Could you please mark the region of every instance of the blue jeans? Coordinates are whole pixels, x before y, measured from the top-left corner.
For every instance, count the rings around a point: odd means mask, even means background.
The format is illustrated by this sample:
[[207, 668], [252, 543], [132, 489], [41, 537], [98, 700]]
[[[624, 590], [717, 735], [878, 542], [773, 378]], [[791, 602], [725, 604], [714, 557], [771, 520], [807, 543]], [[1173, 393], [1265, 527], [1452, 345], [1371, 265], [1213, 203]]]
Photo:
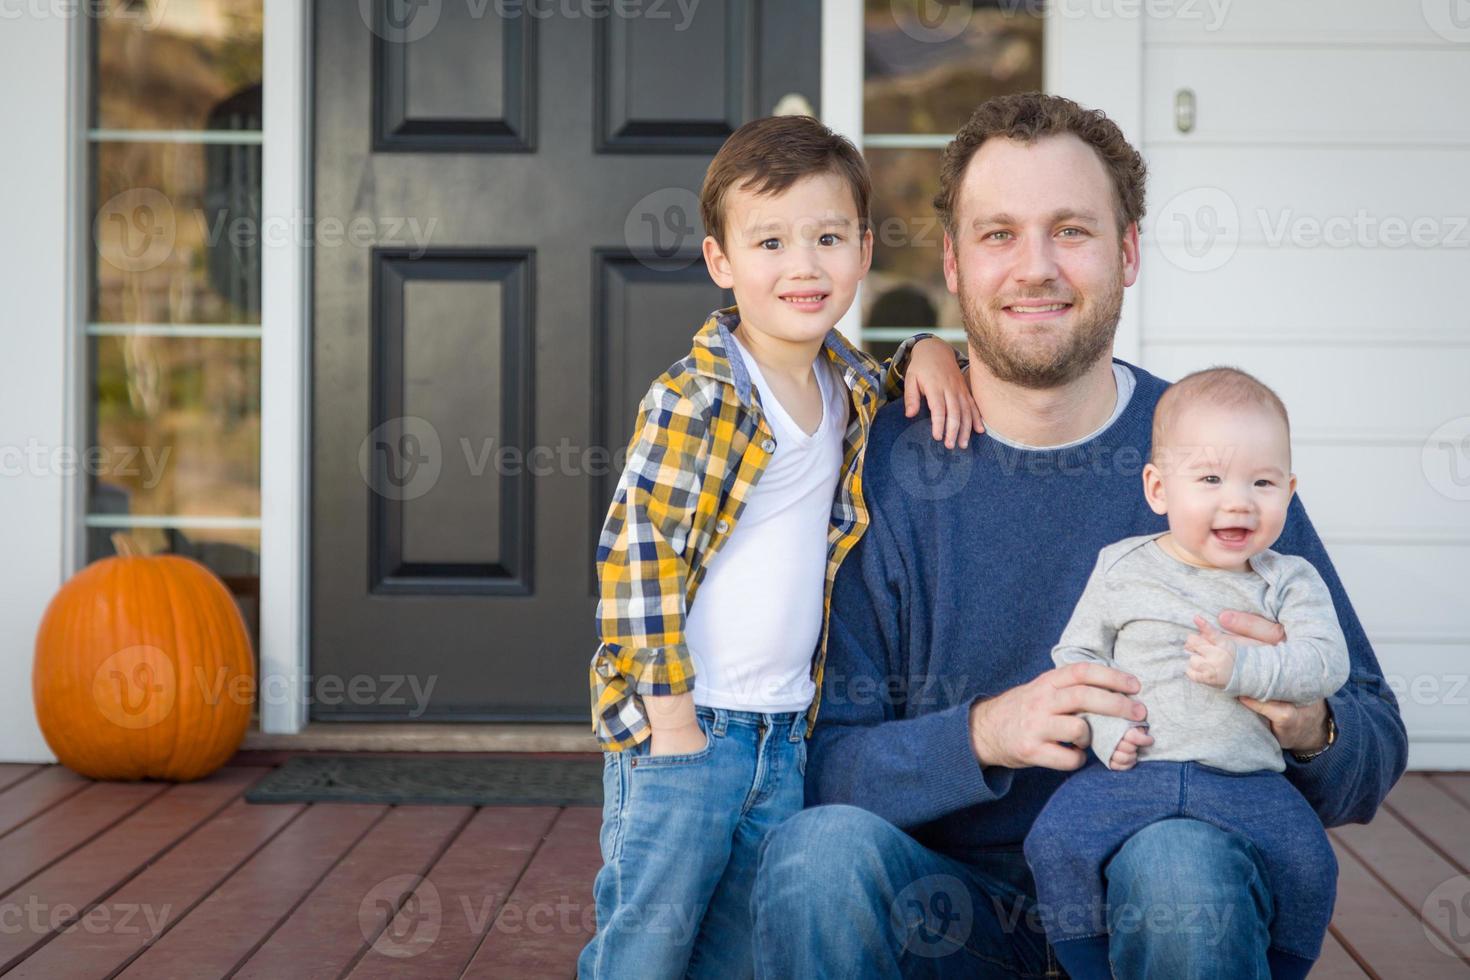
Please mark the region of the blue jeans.
[[869, 811], [846, 805], [824, 805], [802, 811], [771, 834], [763, 847], [756, 884], [755, 927], [758, 977], [780, 980], [799, 977], [1061, 977], [1036, 916], [1034, 890], [1019, 847], [966, 862], [930, 850], [901, 829]]
[[[1231, 977], [1301, 977], [1319, 954], [1334, 903], [1337, 863], [1322, 824], [1305, 799], [1279, 772], [1233, 773], [1192, 762], [1142, 762], [1130, 771], [1114, 772], [1095, 759], [1058, 788], [1035, 821], [1025, 843], [1025, 854], [1035, 877], [1046, 932], [1065, 968], [1078, 980], [1121, 975], [1204, 976], [1202, 962], [1213, 961]], [[1113, 937], [1122, 931], [1183, 934], [1194, 938], [1187, 962], [1151, 970], [1123, 969]], [[1146, 890], [1118, 880], [1123, 870], [1146, 863], [1139, 856], [1150, 841], [1147, 852], [1157, 867]], [[1233, 936], [1244, 944], [1227, 951], [1219, 945]], [[1242, 918], [1252, 926], [1243, 933], [1236, 929]], [[1139, 866], [1123, 877], [1137, 878]], [[1187, 882], [1181, 891], [1176, 875]]]
[[[756, 885], [755, 926], [758, 977], [1048, 977], [1065, 976], [1045, 940], [1034, 890], [1020, 851], [1002, 851], [966, 862], [932, 851], [880, 817], [852, 806], [830, 805], [804, 810], [772, 833], [763, 847]], [[1107, 867], [1109, 903], [1119, 906], [1167, 903], [1178, 909], [1210, 902], [1228, 902], [1236, 911], [1205, 939], [1185, 929], [1154, 929], [1147, 916], [1139, 923], [1120, 921], [1110, 937], [1110, 953], [1118, 978], [1263, 978], [1271, 900], [1258, 859], [1245, 839], [1200, 821], [1181, 819], [1151, 824], [1126, 842]]]
[[695, 711], [708, 744], [693, 755], [648, 756], [648, 741], [626, 751], [604, 753], [604, 812], [599, 841], [604, 864], [593, 882], [598, 931], [579, 956], [578, 975], [583, 978], [750, 977], [754, 972], [751, 907], [759, 847], [769, 831], [802, 807], [806, 753], [804, 712], [754, 713], [699, 706]]

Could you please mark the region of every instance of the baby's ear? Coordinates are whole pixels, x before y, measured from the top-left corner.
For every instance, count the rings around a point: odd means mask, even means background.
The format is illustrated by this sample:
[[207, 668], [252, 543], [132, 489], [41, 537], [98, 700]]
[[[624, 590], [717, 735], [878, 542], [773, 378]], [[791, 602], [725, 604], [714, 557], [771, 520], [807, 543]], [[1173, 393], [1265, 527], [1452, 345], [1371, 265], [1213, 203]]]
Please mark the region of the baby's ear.
[[1142, 476], [1145, 498], [1152, 511], [1159, 515], [1165, 515], [1167, 511], [1166, 495], [1162, 477], [1162, 470], [1152, 462], [1148, 462], [1143, 469]]

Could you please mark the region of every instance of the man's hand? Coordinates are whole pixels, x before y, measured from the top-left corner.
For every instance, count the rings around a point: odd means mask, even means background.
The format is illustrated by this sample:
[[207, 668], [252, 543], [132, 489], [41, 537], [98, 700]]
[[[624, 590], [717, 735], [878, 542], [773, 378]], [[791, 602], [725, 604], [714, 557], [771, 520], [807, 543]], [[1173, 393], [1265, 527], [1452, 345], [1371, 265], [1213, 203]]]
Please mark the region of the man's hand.
[[[981, 765], [1020, 768], [1036, 766], [1060, 770], [1076, 770], [1083, 765], [1090, 742], [1089, 725], [1078, 713], [1087, 712], [1142, 722], [1147, 715], [1143, 705], [1126, 696], [1140, 691], [1140, 682], [1130, 674], [1095, 663], [1075, 663], [1048, 671], [1031, 681], [973, 705], [969, 716], [972, 748]], [[1152, 744], [1152, 737], [1145, 735], [1140, 745]], [[1077, 748], [1066, 748], [1061, 742], [1070, 742]]]
[[1267, 719], [1274, 735], [1283, 749], [1304, 755], [1324, 748], [1328, 741], [1328, 708], [1325, 699], [1301, 706], [1282, 701], [1271, 701], [1263, 702], [1241, 695], [1237, 700]]
[[[1328, 740], [1328, 708], [1324, 699], [1303, 706], [1281, 701], [1262, 702], [1242, 695], [1236, 700], [1267, 719], [1273, 733], [1283, 750], [1305, 754], [1325, 748]], [[1264, 645], [1275, 645], [1285, 641], [1286, 635], [1282, 626], [1255, 614], [1234, 610], [1224, 610], [1219, 617], [1221, 626], [1237, 639]]]
[[1217, 618], [1226, 635], [1238, 641], [1247, 641], [1242, 645], [1274, 645], [1284, 642], [1286, 638], [1285, 629], [1280, 624], [1253, 613], [1234, 610], [1222, 610]]
[[1109, 768], [1116, 771], [1131, 769], [1137, 762], [1140, 748], [1152, 744], [1153, 740], [1145, 728], [1129, 728], [1115, 748], [1108, 764]]
[[1186, 677], [1192, 681], [1221, 689], [1227, 686], [1234, 671], [1237, 653], [1235, 641], [1228, 636], [1214, 629], [1204, 617], [1196, 615], [1194, 621], [1199, 631], [1187, 637], [1184, 647], [1191, 654], [1186, 670]]
[[931, 337], [917, 342], [910, 351], [909, 362], [904, 374], [904, 393], [905, 415], [910, 418], [917, 414], [926, 398], [930, 408], [933, 439], [942, 440], [947, 448], [967, 447], [971, 431], [980, 433], [985, 430], [968, 382], [959, 368], [954, 349], [947, 342]]

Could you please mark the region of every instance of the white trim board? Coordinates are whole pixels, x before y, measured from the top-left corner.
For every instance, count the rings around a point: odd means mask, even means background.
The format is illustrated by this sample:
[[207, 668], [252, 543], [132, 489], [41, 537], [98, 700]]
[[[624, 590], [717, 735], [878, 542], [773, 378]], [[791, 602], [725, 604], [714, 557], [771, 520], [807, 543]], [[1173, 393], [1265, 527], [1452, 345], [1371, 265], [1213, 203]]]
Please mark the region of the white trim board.
[[[821, 92], [819, 114], [823, 123], [835, 132], [848, 138], [861, 151], [863, 147], [863, 68], [864, 44], [863, 5], [852, 0], [822, 0], [820, 39]], [[862, 282], [858, 285], [852, 305], [838, 322], [837, 329], [855, 345], [861, 341]]]
[[[301, 680], [309, 674], [309, 437], [310, 380], [309, 376], [310, 250], [299, 246], [294, 235], [277, 241], [265, 236], [262, 260], [262, 389], [260, 650], [259, 716], [261, 732], [289, 734], [301, 731], [308, 718]], [[264, 220], [299, 221], [310, 213], [311, 127], [311, 24], [314, 5], [293, 0], [264, 0], [263, 70], [264, 74], [262, 194]]]
[[54, 762], [36, 721], [31, 682], [36, 632], [46, 607], [72, 568], [70, 557], [76, 525], [69, 519], [73, 490], [60, 452], [76, 450], [75, 367], [79, 367], [72, 287], [76, 280], [74, 219], [85, 198], [77, 198], [77, 169], [87, 157], [76, 152], [80, 82], [74, 75], [80, 18], [53, 17], [34, 10], [4, 20], [0, 43], [0, 130], [13, 135], [7, 148], [6, 172], [14, 178], [0, 183], [0, 210], [12, 232], [0, 239], [0, 263], [9, 286], [0, 318], [0, 477], [0, 513], [4, 513], [5, 562], [0, 570], [0, 666], [10, 680], [0, 690], [0, 760], [24, 762]]
[[[1104, 5], [1102, 9], [1095, 5], [1057, 14], [1049, 4], [1043, 32], [1043, 83], [1046, 92], [1071, 98], [1087, 108], [1100, 109], [1119, 126], [1130, 143], [1142, 153], [1143, 117], [1144, 17], [1118, 17]], [[1137, 283], [1127, 290], [1114, 344], [1114, 356], [1147, 368], [1142, 358], [1142, 290]], [[1140, 276], [1149, 274], [1146, 266], [1140, 270]]]

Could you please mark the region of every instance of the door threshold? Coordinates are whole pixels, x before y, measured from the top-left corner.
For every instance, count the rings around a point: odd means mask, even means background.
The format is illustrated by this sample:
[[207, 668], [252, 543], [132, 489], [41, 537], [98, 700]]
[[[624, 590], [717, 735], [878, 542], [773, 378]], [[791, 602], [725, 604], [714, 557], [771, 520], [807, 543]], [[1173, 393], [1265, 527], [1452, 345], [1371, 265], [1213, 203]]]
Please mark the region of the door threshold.
[[477, 752], [583, 752], [600, 753], [601, 749], [589, 726], [566, 724], [376, 722], [309, 722], [301, 732], [287, 734], [263, 733], [253, 721], [240, 749], [252, 751]]

